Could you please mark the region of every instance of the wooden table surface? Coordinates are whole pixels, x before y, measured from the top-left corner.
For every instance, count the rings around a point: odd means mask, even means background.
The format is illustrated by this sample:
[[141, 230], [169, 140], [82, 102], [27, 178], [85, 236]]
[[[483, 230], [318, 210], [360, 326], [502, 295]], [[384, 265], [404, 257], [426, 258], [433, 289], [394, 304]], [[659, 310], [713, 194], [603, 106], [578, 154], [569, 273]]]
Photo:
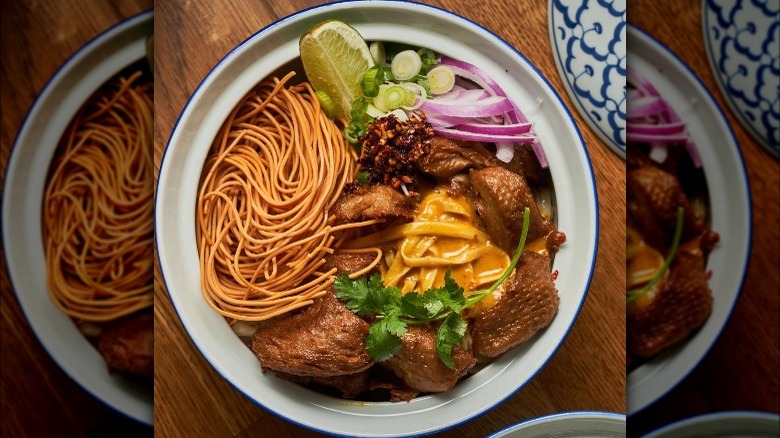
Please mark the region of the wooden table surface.
[[[0, 317], [2, 380], [1, 424], [2, 436], [14, 437], [63, 436], [114, 436], [123, 432], [137, 436], [151, 436], [152, 429], [142, 425], [113, 410], [86, 392], [63, 372], [48, 355], [31, 330], [18, 304], [7, 274], [4, 255], [0, 249]], [[34, 99], [49, 79], [68, 58], [87, 42], [112, 25], [151, 8], [152, 0], [130, 0], [119, 2], [103, 0], [62, 0], [46, 2], [30, 2], [15, 0], [3, 3], [1, 14], [2, 26], [0, 92], [2, 107], [0, 158], [0, 179], [4, 180], [6, 164], [17, 132]]]
[[737, 121], [720, 93], [708, 62], [701, 27], [701, 2], [690, 2], [643, 0], [631, 2], [627, 20], [654, 36], [682, 59], [703, 82], [723, 109], [733, 129], [743, 154], [751, 188], [753, 220], [753, 229], [750, 262], [739, 300], [724, 330], [711, 350], [687, 379], [654, 405], [629, 418], [629, 436], [639, 436], [668, 423], [699, 414], [731, 410], [780, 411], [779, 374], [780, 316], [780, 279], [778, 247], [780, 240], [779, 216], [780, 201], [779, 163], [757, 143]]
[[[563, 345], [546, 367], [531, 383], [496, 409], [475, 420], [448, 432], [447, 436], [482, 436], [525, 419], [556, 412], [578, 410], [625, 411], [625, 367], [623, 282], [624, 274], [625, 167], [623, 161], [603, 145], [577, 115], [577, 120], [590, 151], [596, 176], [601, 208], [601, 231], [598, 261], [590, 292], [578, 320]], [[236, 0], [222, 1], [158, 2], [156, 6], [156, 161], [157, 165], [177, 117], [198, 84], [216, 63], [234, 47], [255, 32], [278, 19], [320, 2], [300, 0]], [[156, 298], [156, 331], [155, 428], [163, 436], [255, 436], [269, 434], [279, 437], [314, 436], [313, 432], [299, 428], [267, 412], [239, 394], [208, 365], [187, 337], [162, 287], [158, 287]], [[486, 27], [515, 46], [537, 66], [573, 109], [556, 70], [548, 38], [546, 2], [483, 1], [476, 7], [460, 0], [439, 0], [425, 2], [453, 11]]]

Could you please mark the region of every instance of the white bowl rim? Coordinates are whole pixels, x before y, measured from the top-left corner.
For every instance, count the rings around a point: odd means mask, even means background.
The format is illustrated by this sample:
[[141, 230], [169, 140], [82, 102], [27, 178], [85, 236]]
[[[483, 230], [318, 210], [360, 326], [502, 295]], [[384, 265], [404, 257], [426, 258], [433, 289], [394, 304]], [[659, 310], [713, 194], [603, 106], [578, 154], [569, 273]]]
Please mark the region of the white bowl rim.
[[[675, 53], [648, 32], [634, 24], [628, 23], [627, 40], [632, 33], [651, 42], [660, 50], [677, 63], [683, 73], [693, 79], [706, 99], [717, 109], [717, 115], [728, 129], [730, 143], [734, 145], [745, 179], [747, 199], [747, 204], [752, 207], [752, 198], [749, 179], [742, 152], [732, 128], [722, 109], [709, 90], [691, 68]], [[748, 237], [746, 258], [739, 283], [739, 287], [732, 301], [731, 306], [723, 323], [701, 356], [694, 361], [686, 372], [679, 376], [675, 380], [667, 389], [663, 391], [653, 400], [644, 404], [632, 412], [627, 405], [628, 416], [632, 416], [655, 404], [666, 396], [693, 372], [708, 354], [726, 327], [741, 295], [751, 256], [753, 220], [752, 209], [747, 209]]]
[[[10, 190], [8, 184], [8, 171], [12, 166], [19, 141], [26, 130], [29, 118], [36, 109], [39, 103], [50, 91], [50, 87], [58, 80], [60, 75], [78, 62], [81, 56], [113, 35], [115, 32], [147, 20], [153, 20], [154, 10], [148, 9], [115, 23], [92, 38], [80, 47], [65, 60], [47, 80], [44, 85], [34, 98], [20, 124], [10, 151], [6, 167], [6, 175], [3, 182], [3, 195], [0, 204], [0, 228], [2, 228], [2, 240], [6, 269], [9, 275], [9, 279], [15, 295], [19, 293], [15, 286], [8, 255], [6, 234], [10, 233], [5, 222], [6, 208], [6, 191]], [[115, 403], [107, 401], [100, 391], [86, 385], [74, 376], [71, 371], [62, 365], [60, 358], [53, 354], [47, 342], [44, 342], [40, 336], [40, 329], [29, 319], [27, 309], [21, 304], [17, 295], [16, 300], [38, 341], [63, 372], [81, 388], [90, 395], [115, 411], [142, 424], [153, 426], [153, 416], [148, 418], [136, 412], [125, 411]]]
[[[369, 3], [373, 5], [390, 4], [404, 4], [414, 7], [434, 10], [464, 21], [484, 32], [508, 48], [534, 71], [536, 75], [555, 97], [565, 116], [570, 121], [578, 139], [578, 146], [583, 152], [592, 187], [594, 222], [594, 240], [592, 252], [589, 258], [590, 266], [580, 301], [572, 316], [572, 321], [546, 359], [525, 382], [503, 398], [472, 412], [460, 421], [438, 428], [415, 434], [419, 436], [442, 432], [458, 427], [487, 413], [513, 396], [533, 380], [555, 355], [568, 336], [576, 321], [587, 297], [594, 272], [598, 250], [599, 220], [598, 196], [592, 163], [582, 134], [571, 112], [564, 102], [560, 95], [536, 66], [517, 49], [491, 30], [465, 17], [440, 7], [406, 0], [338, 0], [306, 8], [276, 20], [253, 33], [226, 53], [208, 72], [189, 96], [172, 129], [161, 159], [155, 193], [159, 193], [161, 178], [171, 143], [182, 119], [195, 99], [199, 97], [202, 88], [216, 71], [237, 52], [259, 35], [274, 28], [302, 14], [340, 4]], [[236, 385], [204, 356], [211, 368], [236, 391], [256, 405], [276, 416], [300, 427], [317, 432], [340, 436], [340, 434], [302, 423], [261, 403]], [[160, 271], [167, 297], [173, 303], [168, 288], [168, 282], [160, 260]], [[159, 254], [160, 242], [158, 234], [159, 229], [156, 225], [159, 219], [155, 208], [155, 243]], [[182, 324], [185, 331], [197, 348], [199, 353], [203, 356], [187, 326]], [[173, 305], [175, 311], [180, 320], [179, 309]]]
[[730, 419], [746, 419], [776, 421], [780, 421], [780, 414], [774, 412], [746, 410], [736, 410], [734, 411], [721, 411], [702, 414], [682, 419], [663, 426], [645, 435], [644, 438], [651, 438], [661, 436], [664, 434], [686, 426], [714, 421]]
[[596, 411], [570, 411], [544, 415], [530, 418], [508, 426], [487, 436], [487, 438], [495, 438], [505, 434], [513, 432], [518, 429], [544, 422], [566, 419], [603, 419], [614, 420], [626, 423], [626, 415], [623, 413], [607, 411]]

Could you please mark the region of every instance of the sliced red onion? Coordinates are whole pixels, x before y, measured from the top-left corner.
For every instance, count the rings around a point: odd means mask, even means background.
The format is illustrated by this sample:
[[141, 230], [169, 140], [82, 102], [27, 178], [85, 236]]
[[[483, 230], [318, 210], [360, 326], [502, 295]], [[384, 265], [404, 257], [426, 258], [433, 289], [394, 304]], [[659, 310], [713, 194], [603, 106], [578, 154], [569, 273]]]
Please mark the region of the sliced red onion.
[[466, 117], [483, 117], [501, 114], [512, 109], [512, 103], [507, 97], [492, 96], [476, 102], [452, 102], [446, 101], [439, 103], [433, 100], [428, 100], [422, 104], [421, 109], [427, 112], [431, 112], [447, 116]]
[[[647, 79], [633, 70], [629, 70], [627, 76], [628, 83], [633, 86], [629, 93], [628, 119], [626, 136], [628, 141], [651, 143], [651, 158], [660, 162], [666, 159], [668, 152], [666, 145], [670, 143], [683, 143], [695, 167], [701, 167], [701, 159], [695, 146], [685, 132], [685, 126], [672, 107], [668, 105], [660, 94]], [[657, 120], [647, 120], [648, 116], [657, 116]]]
[[452, 128], [465, 131], [486, 134], [510, 135], [530, 133], [533, 124], [528, 123], [508, 125], [498, 125], [479, 123], [465, 123], [452, 126]]
[[505, 163], [509, 163], [514, 156], [514, 143], [506, 142], [495, 143], [497, 148], [496, 153], [496, 158], [500, 160]]
[[464, 101], [477, 101], [491, 96], [486, 90], [480, 89], [471, 89], [473, 90], [459, 89], [461, 90], [452, 91], [436, 96], [435, 98], [436, 102], [457, 100]]
[[658, 125], [634, 123], [627, 125], [627, 133], [648, 134], [652, 134], [663, 135], [683, 133], [685, 130], [685, 125], [679, 121], [675, 123], [657, 124]]
[[524, 143], [532, 143], [536, 140], [536, 136], [529, 133], [525, 134], [509, 135], [487, 134], [464, 131], [448, 128], [434, 128], [434, 132], [438, 135], [445, 137], [464, 140], [480, 142], [499, 143], [505, 142]]
[[[451, 67], [457, 76], [461, 76], [472, 81], [498, 96], [508, 96], [497, 82], [496, 82], [485, 72], [479, 68], [467, 62], [445, 57], [442, 57], [440, 61], [443, 65], [447, 65]], [[512, 111], [508, 111], [504, 116], [504, 123], [510, 124], [523, 123], [529, 122], [511, 98]], [[538, 141], [533, 142], [533, 149], [542, 168], [546, 168], [548, 164], [543, 149]]]
[[[507, 95], [497, 82], [485, 72], [481, 69], [467, 62], [445, 57], [441, 57], [441, 64], [446, 65], [453, 69], [455, 74], [470, 80], [494, 95], [506, 97]], [[528, 122], [517, 106], [512, 101], [513, 111], [507, 113], [511, 123], [523, 122], [522, 123]]]
[[642, 96], [629, 101], [628, 106], [628, 112], [630, 119], [635, 119], [643, 117], [653, 116], [661, 114], [666, 111], [667, 106], [663, 100], [655, 96]]
[[628, 131], [626, 135], [627, 141], [646, 143], [683, 143], [688, 141], [689, 139], [688, 135], [684, 133], [672, 134], [664, 134], [642, 133], [632, 132]]
[[668, 155], [668, 145], [665, 143], [652, 143], [650, 148], [649, 157], [653, 160], [659, 163], [663, 163], [666, 159]]

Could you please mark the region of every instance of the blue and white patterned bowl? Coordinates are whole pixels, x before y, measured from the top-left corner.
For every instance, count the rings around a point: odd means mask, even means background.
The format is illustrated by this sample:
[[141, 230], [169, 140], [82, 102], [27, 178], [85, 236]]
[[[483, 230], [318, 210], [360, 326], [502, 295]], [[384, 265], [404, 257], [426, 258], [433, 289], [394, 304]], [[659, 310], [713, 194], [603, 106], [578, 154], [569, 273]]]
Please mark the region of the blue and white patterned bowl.
[[549, 19], [549, 32], [557, 68], [571, 99], [575, 102], [577, 109], [593, 131], [600, 137], [603, 142], [625, 159], [626, 151], [626, 0], [550, 0], [548, 9]]
[[747, 131], [776, 157], [780, 157], [780, 3], [776, 0], [703, 0], [702, 11], [703, 32], [711, 67], [716, 77], [721, 91], [729, 105]]

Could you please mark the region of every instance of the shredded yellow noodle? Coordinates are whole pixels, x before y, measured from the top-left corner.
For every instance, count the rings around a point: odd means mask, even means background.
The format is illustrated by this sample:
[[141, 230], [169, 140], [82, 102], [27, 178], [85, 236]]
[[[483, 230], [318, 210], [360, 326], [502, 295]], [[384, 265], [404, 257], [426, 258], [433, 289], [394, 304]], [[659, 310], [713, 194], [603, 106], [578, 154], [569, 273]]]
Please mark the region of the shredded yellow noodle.
[[[354, 150], [346, 141], [340, 129], [322, 110], [310, 84], [286, 85], [296, 72], [291, 72], [283, 78], [265, 79], [234, 108], [214, 142], [205, 164], [197, 204], [197, 234], [201, 273], [201, 290], [209, 305], [220, 314], [237, 320], [258, 321], [281, 315], [310, 304], [333, 284], [335, 269], [322, 272], [323, 257], [334, 252], [351, 234], [351, 230], [375, 223], [371, 221], [333, 226], [327, 214], [347, 182], [354, 180], [356, 157]], [[362, 275], [378, 264], [382, 253], [377, 249], [362, 249], [377, 255], [373, 263], [353, 276]]]
[[42, 222], [49, 295], [58, 308], [72, 317], [87, 321], [109, 321], [151, 306], [153, 302], [153, 86], [151, 82], [140, 83], [141, 71], [127, 77], [118, 77], [92, 97], [68, 127], [52, 165], [44, 194]]
[[443, 286], [445, 273], [449, 268], [454, 279], [467, 290], [474, 290], [492, 283], [499, 278], [510, 262], [508, 255], [490, 241], [486, 233], [477, 227], [478, 220], [470, 202], [464, 196], [452, 197], [442, 189], [436, 189], [424, 197], [412, 222], [388, 228], [378, 232], [352, 240], [344, 247], [353, 248], [390, 247], [385, 257], [386, 267], [383, 273], [384, 285], [398, 287], [405, 293], [415, 290], [421, 292], [431, 288]]

